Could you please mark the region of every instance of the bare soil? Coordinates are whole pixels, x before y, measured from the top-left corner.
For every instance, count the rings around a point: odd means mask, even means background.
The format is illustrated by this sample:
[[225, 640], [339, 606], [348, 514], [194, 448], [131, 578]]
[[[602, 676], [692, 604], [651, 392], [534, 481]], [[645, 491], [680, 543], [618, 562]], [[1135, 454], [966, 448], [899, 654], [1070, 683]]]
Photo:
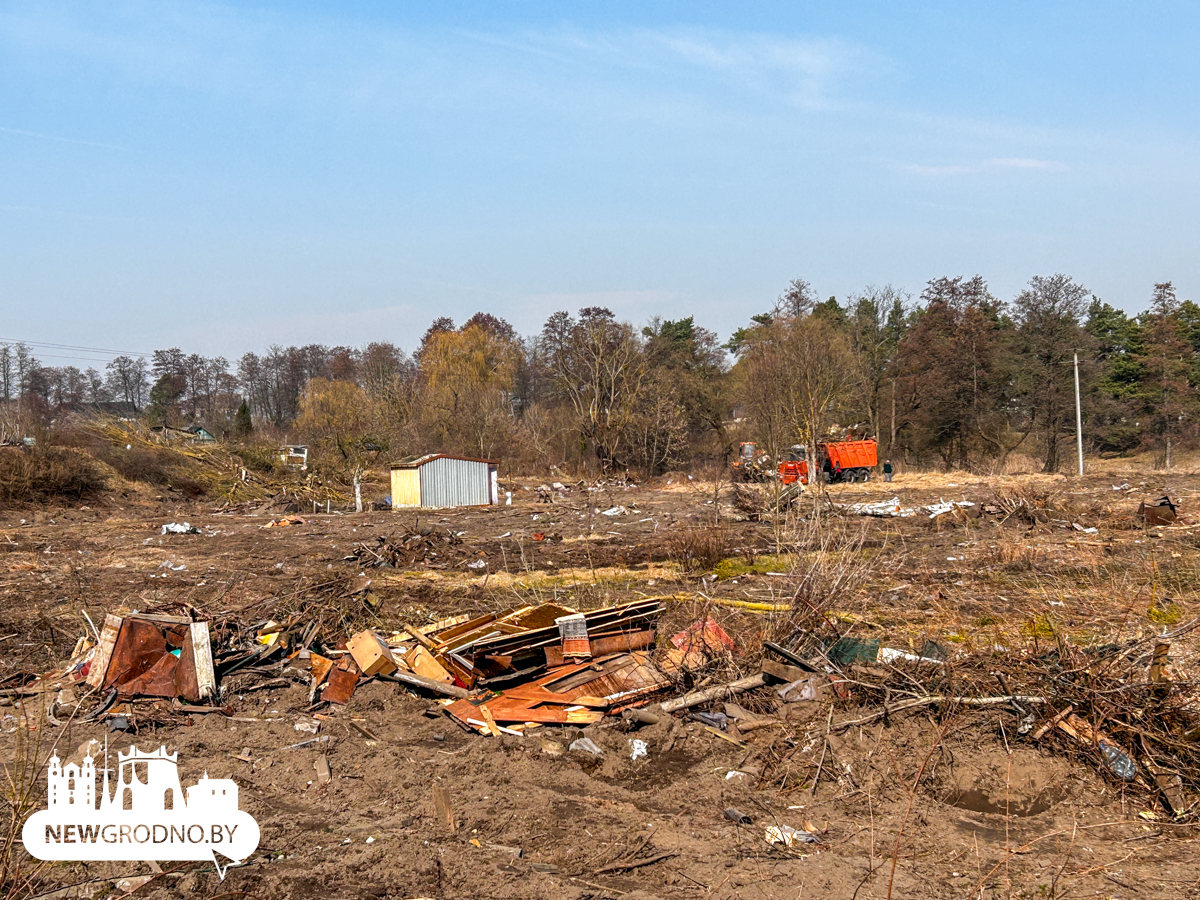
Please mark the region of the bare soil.
[[[613, 719], [583, 730], [546, 727], [496, 739], [461, 730], [431, 701], [377, 680], [361, 686], [347, 706], [312, 710], [304, 685], [255, 689], [263, 678], [244, 674], [223, 685], [234, 715], [189, 715], [160, 702], [134, 705], [135, 735], [111, 734], [113, 748], [133, 742], [178, 750], [185, 785], [204, 773], [238, 781], [242, 807], [257, 818], [263, 834], [256, 856], [220, 881], [210, 865], [163, 863], [166, 872], [135, 891], [141, 897], [415, 898], [1200, 897], [1195, 828], [1172, 821], [1064, 742], [1021, 739], [1011, 711], [896, 715], [828, 735], [828, 725], [876, 710], [825, 691], [818, 700], [780, 705], [769, 687], [740, 698], [746, 708], [778, 716], [780, 724], [747, 733], [740, 747], [683, 718], [632, 732]], [[106, 612], [188, 605], [202, 614], [255, 622], [302, 609], [345, 631], [364, 625], [387, 631], [451, 614], [555, 600], [586, 609], [652, 595], [673, 598], [659, 637], [707, 613], [719, 620], [739, 644], [739, 654], [696, 680], [718, 682], [753, 670], [776, 615], [737, 605], [787, 602], [792, 582], [750, 559], [788, 566], [806, 551], [787, 543], [787, 521], [749, 521], [732, 506], [730, 488], [674, 475], [637, 488], [569, 489], [551, 503], [539, 502], [534, 482], [513, 484], [513, 506], [440, 512], [301, 513], [304, 525], [263, 529], [277, 511], [225, 514], [186, 500], [0, 511], [0, 676], [61, 668], [86, 630], [82, 609], [98, 624]], [[1200, 477], [1124, 473], [1073, 479], [1039, 476], [902, 476], [895, 482], [831, 487], [833, 506], [897, 497], [907, 506], [965, 498], [983, 506], [1018, 494], [1046, 504], [1045, 520], [1001, 513], [944, 521], [824, 515], [859, 537], [869, 576], [829, 613], [841, 630], [913, 651], [930, 638], [953, 653], [1027, 646], [1053, 631], [1085, 642], [1179, 626], [1199, 614], [1200, 530], [1189, 525]], [[353, 547], [423, 525], [462, 533], [462, 543], [435, 547], [409, 568], [367, 568], [348, 558]], [[81, 883], [80, 896], [119, 896], [118, 878], [154, 873], [145, 864], [57, 863], [42, 868], [34, 894]], [[0, 753], [9, 765], [30, 739], [66, 758], [105, 734], [100, 724], [20, 731], [18, 711], [1, 706]], [[678, 534], [719, 522], [729, 537], [723, 578], [677, 560]], [[1146, 532], [1131, 516], [1139, 501], [1168, 493], [1182, 500], [1180, 525]], [[317, 784], [314, 748], [282, 749], [309, 736], [294, 726], [315, 721], [327, 737], [333, 783]], [[781, 848], [764, 840], [767, 827], [784, 825], [819, 831], [820, 842]], [[557, 749], [582, 734], [605, 750], [601, 759]], [[1171, 650], [1178, 673], [1194, 670], [1191, 634]], [[453, 829], [437, 816], [432, 797], [438, 786], [452, 799]], [[161, 525], [186, 520], [202, 533], [161, 535]], [[631, 761], [629, 739], [648, 744], [648, 758]], [[732, 806], [753, 821], [741, 825], [724, 814]], [[247, 747], [254, 762], [233, 758]]]

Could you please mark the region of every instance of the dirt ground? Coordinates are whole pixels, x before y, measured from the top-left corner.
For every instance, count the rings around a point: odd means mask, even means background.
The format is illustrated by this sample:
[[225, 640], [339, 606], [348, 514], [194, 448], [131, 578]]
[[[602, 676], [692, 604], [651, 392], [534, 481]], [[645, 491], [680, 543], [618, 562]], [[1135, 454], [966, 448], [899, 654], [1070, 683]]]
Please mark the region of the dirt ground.
[[[826, 691], [816, 700], [784, 704], [766, 687], [737, 702], [780, 721], [742, 736], [743, 748], [682, 717], [631, 733], [619, 719], [580, 729], [546, 727], [499, 739], [462, 731], [434, 703], [377, 680], [361, 686], [347, 706], [313, 708], [301, 683], [262, 688], [261, 674], [227, 678], [222, 699], [234, 714], [190, 715], [165, 703], [134, 705], [135, 734], [108, 734], [113, 750], [134, 743], [178, 751], [184, 785], [202, 775], [234, 778], [263, 835], [255, 856], [220, 880], [210, 864], [175, 863], [135, 891], [140, 897], [417, 898], [1198, 897], [1200, 877], [1195, 828], [1172, 820], [1063, 742], [1019, 737], [1013, 712], [983, 709], [939, 716], [931, 709], [831, 730], [877, 707]], [[808, 526], [778, 515], [751, 522], [729, 488], [673, 474], [641, 486], [573, 487], [542, 503], [534, 481], [511, 483], [513, 505], [448, 512], [299, 513], [304, 525], [263, 529], [284, 507], [217, 514], [210, 505], [167, 500], [150, 504], [0, 510], [0, 676], [62, 668], [88, 624], [113, 611], [192, 607], [202, 615], [263, 622], [301, 608], [338, 629], [369, 625], [385, 632], [447, 615], [554, 600], [585, 609], [652, 596], [670, 598], [660, 637], [709, 613], [734, 636], [739, 648], [723, 669], [695, 677], [715, 683], [755, 670], [761, 643], [798, 591], [793, 569], [807, 552], [794, 538]], [[999, 660], [1039, 639], [1105, 640], [1177, 628], [1199, 616], [1200, 532], [1186, 516], [1200, 510], [1200, 476], [1116, 471], [1078, 479], [1044, 476], [901, 475], [895, 483], [834, 486], [819, 515], [850, 540], [862, 569], [827, 615], [844, 632], [913, 652], [932, 639], [952, 654], [990, 652]], [[34, 895], [79, 884], [68, 896], [121, 896], [120, 878], [156, 873], [145, 863], [56, 863], [40, 868]], [[86, 741], [106, 738], [102, 724], [19, 729], [21, 713], [5, 698], [0, 751], [8, 765], [30, 744], [80, 758]], [[423, 525], [461, 533], [461, 544], [435, 544], [409, 567], [365, 569], [350, 551]], [[846, 516], [839, 507], [895, 497], [905, 506], [964, 499], [1001, 512], [950, 520]], [[688, 564], [679, 535], [718, 524], [726, 544], [721, 565]], [[1143, 530], [1131, 516], [1138, 503], [1167, 493], [1181, 501], [1182, 521], [1171, 528]], [[314, 746], [283, 749], [310, 736], [295, 726], [315, 722], [326, 737], [333, 781], [319, 786]], [[819, 841], [787, 847], [766, 843], [766, 828], [788, 825], [818, 832]], [[1003, 512], [1014, 496], [1045, 502], [1051, 513], [1031, 519]], [[1172, 645], [1178, 671], [1195, 667], [1191, 632]], [[561, 747], [582, 734], [604, 749], [600, 759]], [[437, 815], [432, 794], [440, 786], [452, 800], [453, 828]], [[162, 524], [188, 521], [199, 534], [161, 534]], [[633, 737], [646, 741], [647, 758], [630, 760]]]

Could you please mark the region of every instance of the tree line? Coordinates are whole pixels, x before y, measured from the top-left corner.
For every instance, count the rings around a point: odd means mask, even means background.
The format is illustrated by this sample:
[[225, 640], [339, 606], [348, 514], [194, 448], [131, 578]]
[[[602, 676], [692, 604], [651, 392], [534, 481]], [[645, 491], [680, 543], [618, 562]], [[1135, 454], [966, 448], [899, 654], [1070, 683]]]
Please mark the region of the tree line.
[[1167, 467], [1176, 448], [1196, 442], [1200, 369], [1200, 305], [1178, 298], [1170, 281], [1153, 285], [1147, 311], [1133, 317], [1101, 300], [1068, 275], [1035, 276], [1010, 302], [995, 297], [982, 276], [933, 278], [916, 297], [889, 285], [822, 301], [804, 279], [794, 279], [767, 310], [754, 316], [725, 341], [693, 320], [653, 318], [639, 328], [600, 306], [551, 314], [537, 335], [521, 336], [503, 319], [482, 311], [461, 324], [438, 317], [411, 354], [386, 341], [361, 347], [277, 346], [230, 361], [169, 348], [145, 357], [117, 356], [104, 369], [43, 366], [27, 344], [0, 344], [0, 401], [52, 422], [70, 411], [97, 408], [165, 425], [200, 424], [218, 436], [245, 436], [249, 431], [313, 442], [332, 460], [358, 470], [371, 461], [437, 450], [493, 458], [521, 468], [559, 466], [650, 473], [730, 458], [739, 440], [754, 439], [774, 455], [796, 444], [811, 448], [831, 436], [875, 436], [883, 454], [913, 463], [976, 470], [1001, 466], [1016, 452], [1035, 458], [1048, 473], [1069, 467], [1073, 458], [1075, 357], [1078, 353], [1086, 443], [1093, 454], [1153, 450]]

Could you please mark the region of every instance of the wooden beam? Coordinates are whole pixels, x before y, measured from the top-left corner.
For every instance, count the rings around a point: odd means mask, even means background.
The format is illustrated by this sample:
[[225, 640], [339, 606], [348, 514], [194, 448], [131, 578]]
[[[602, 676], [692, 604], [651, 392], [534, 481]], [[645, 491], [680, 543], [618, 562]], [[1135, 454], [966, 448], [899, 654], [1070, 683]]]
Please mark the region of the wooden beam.
[[419, 688], [446, 696], [462, 699], [465, 699], [472, 695], [469, 691], [456, 685], [440, 682], [401, 670], [388, 675], [380, 674], [376, 676], [382, 680], [402, 683], [408, 686]]
[[690, 693], [678, 698], [661, 703], [661, 710], [668, 713], [698, 705], [707, 702], [757, 688], [766, 684], [766, 676], [761, 673], [725, 684]]

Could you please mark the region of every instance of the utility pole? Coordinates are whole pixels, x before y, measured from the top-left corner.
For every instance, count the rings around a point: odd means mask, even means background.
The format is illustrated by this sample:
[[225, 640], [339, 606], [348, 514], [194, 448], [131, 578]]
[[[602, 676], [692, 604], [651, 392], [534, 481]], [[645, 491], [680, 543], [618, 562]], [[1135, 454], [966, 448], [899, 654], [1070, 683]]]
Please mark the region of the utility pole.
[[1076, 419], [1078, 470], [1079, 476], [1083, 476], [1084, 470], [1082, 428], [1078, 355], [1077, 350], [1074, 354], [1074, 378]]

